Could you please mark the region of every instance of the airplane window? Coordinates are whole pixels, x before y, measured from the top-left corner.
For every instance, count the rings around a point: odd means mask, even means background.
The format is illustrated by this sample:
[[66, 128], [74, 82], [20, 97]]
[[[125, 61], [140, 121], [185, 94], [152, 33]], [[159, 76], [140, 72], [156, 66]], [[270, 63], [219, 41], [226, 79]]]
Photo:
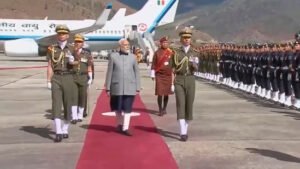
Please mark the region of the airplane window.
[[119, 33], [117, 32], [119, 31], [115, 30], [115, 34]]
[[1, 32], [3, 30], [1, 29], [0, 29]]
[[121, 34], [121, 31], [119, 29], [119, 34]]
[[113, 34], [113, 30], [111, 30], [111, 34]]

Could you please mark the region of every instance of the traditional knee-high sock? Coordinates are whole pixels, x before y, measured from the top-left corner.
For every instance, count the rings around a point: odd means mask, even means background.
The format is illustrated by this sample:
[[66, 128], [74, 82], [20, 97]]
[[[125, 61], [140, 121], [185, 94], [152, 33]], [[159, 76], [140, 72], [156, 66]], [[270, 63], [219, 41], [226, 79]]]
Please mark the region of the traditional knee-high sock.
[[129, 129], [130, 121], [131, 114], [129, 113], [124, 113], [123, 127], [123, 131], [124, 131]]
[[74, 120], [78, 120], [78, 107], [77, 106], [73, 106], [71, 107], [72, 113], [72, 119]]
[[56, 134], [62, 134], [62, 126], [61, 119], [57, 118], [55, 118], [54, 121], [55, 130]]
[[121, 112], [115, 112], [116, 116], [116, 121], [117, 125], [123, 125], [123, 117]]
[[186, 120], [184, 119], [179, 119], [180, 131], [180, 135], [186, 135], [187, 134], [186, 131]]
[[62, 122], [62, 133], [64, 134], [68, 134], [69, 124], [69, 122], [65, 120], [63, 121]]
[[163, 103], [163, 110], [166, 110], [169, 98], [169, 96], [164, 96]]
[[162, 96], [158, 96], [157, 98], [158, 108], [159, 106], [159, 111], [163, 110], [162, 109]]
[[83, 119], [83, 117], [84, 107], [78, 107], [78, 119]]

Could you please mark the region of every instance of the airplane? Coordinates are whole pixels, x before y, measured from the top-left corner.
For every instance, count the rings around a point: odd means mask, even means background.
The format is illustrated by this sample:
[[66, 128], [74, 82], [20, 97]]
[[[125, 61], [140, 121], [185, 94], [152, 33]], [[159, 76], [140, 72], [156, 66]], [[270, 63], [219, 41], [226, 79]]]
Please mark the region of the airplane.
[[49, 19], [39, 20], [11, 19], [0, 19], [0, 40], [4, 41], [4, 51], [7, 56], [25, 56], [32, 57], [45, 55], [48, 46], [56, 41], [55, 27], [59, 24], [65, 24], [70, 28], [72, 36], [76, 33], [81, 33], [85, 34], [86, 44], [90, 49], [92, 51], [99, 51], [109, 49], [114, 49], [118, 47], [118, 41], [122, 38], [130, 38], [132, 31], [135, 31], [142, 35], [146, 33], [153, 34], [155, 33], [155, 28], [163, 25], [167, 25], [174, 22], [177, 8], [179, 0], [148, 0], [140, 10], [133, 14], [125, 16], [126, 9], [121, 7], [111, 20], [107, 20], [112, 7], [111, 4], [107, 6], [97, 20], [47, 20]]

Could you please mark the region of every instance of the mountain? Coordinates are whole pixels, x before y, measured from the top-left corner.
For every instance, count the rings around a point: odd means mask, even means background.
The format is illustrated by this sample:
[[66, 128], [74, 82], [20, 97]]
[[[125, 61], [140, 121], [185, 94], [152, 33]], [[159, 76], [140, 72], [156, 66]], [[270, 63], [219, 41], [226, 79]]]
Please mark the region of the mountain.
[[[182, 18], [192, 16], [197, 16], [199, 17], [186, 25], [193, 25], [200, 37], [203, 35], [208, 39], [212, 38], [222, 42], [253, 42], [282, 41], [292, 39], [295, 32], [300, 31], [300, 9], [300, 0], [180, 0], [178, 7], [178, 14], [177, 18]], [[127, 14], [132, 13], [141, 8], [147, 0], [0, 0], [0, 18], [29, 18], [42, 19], [47, 16], [50, 19], [95, 19], [101, 12], [107, 3], [112, 2], [114, 10], [113, 13], [120, 7], [127, 7]]]
[[209, 34], [215, 39], [225, 42], [231, 41], [236, 42], [256, 42], [279, 41], [293, 39], [294, 33], [300, 30], [300, 19], [299, 21], [300, 12], [299, 8], [300, 4], [300, 0], [228, 0], [223, 1], [225, 2], [214, 4], [215, 5], [200, 6], [199, 8], [188, 13], [183, 14], [183, 16], [198, 16], [198, 18], [189, 24], [193, 24], [196, 29]]
[[0, 0], [0, 18], [21, 19], [31, 19], [29, 18], [38, 19], [42, 19], [48, 16], [48, 19], [96, 19], [108, 3], [112, 2], [113, 6], [113, 10], [112, 14], [121, 7], [127, 7], [127, 14], [133, 13], [135, 10], [128, 6], [123, 4], [116, 0]]
[[[188, 11], [190, 11], [198, 8], [201, 6], [213, 5], [218, 4], [223, 2], [225, 0], [180, 0], [178, 6], [178, 8], [177, 13], [180, 14], [185, 13]], [[148, 0], [118, 0], [124, 4], [126, 4], [137, 10], [141, 8], [147, 1]]]

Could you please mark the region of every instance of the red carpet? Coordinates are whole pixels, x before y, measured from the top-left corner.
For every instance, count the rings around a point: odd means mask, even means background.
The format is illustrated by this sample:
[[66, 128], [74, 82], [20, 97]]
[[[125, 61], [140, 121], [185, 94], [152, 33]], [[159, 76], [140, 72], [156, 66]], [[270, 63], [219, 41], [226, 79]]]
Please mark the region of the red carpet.
[[152, 120], [148, 114], [146, 109], [139, 95], [135, 98], [134, 109], [142, 115], [140, 116], [135, 116], [131, 118], [131, 125], [130, 130], [133, 135], [132, 137], [124, 136], [116, 132], [115, 128], [116, 124], [114, 116], [103, 116], [102, 113], [110, 111], [109, 104], [109, 100], [105, 92], [102, 92], [99, 98], [89, 126], [82, 151], [76, 168], [79, 169], [177, 169], [178, 167], [175, 160], [173, 159], [172, 155], [167, 146], [157, 131]]

